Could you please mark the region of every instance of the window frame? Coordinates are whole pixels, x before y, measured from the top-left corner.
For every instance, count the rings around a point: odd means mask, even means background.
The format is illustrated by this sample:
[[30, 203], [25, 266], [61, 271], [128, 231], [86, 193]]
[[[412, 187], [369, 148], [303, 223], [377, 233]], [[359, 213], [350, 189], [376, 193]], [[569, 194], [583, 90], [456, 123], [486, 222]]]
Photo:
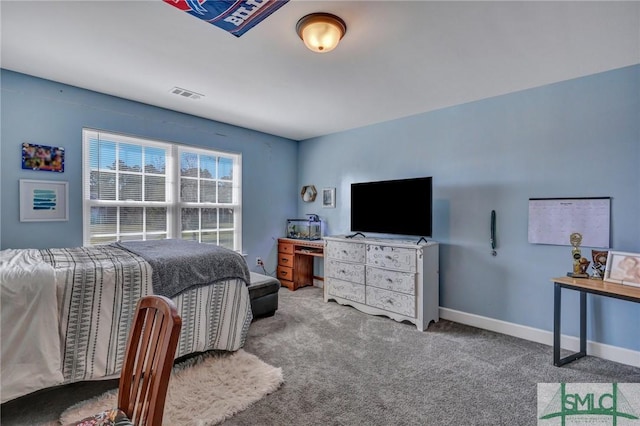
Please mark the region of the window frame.
[[[97, 238], [91, 232], [91, 207], [167, 207], [167, 217], [166, 238], [183, 239], [182, 220], [182, 208], [217, 209], [218, 219], [220, 215], [220, 209], [233, 208], [233, 227], [221, 229], [219, 220], [216, 228], [211, 228], [207, 232], [217, 232], [216, 244], [220, 243], [220, 231], [232, 231], [233, 239], [231, 249], [242, 252], [242, 154], [196, 146], [182, 144], [87, 128], [82, 129], [82, 160], [83, 246], [90, 246], [92, 238]], [[165, 165], [165, 201], [103, 200], [91, 199], [91, 175], [92, 171], [90, 153], [92, 140], [102, 140], [145, 147], [160, 148], [166, 150]], [[199, 159], [201, 155], [216, 157], [216, 178], [207, 180], [216, 182], [216, 189], [221, 180], [218, 175], [218, 164], [220, 158], [231, 160], [232, 179], [221, 181], [231, 183], [231, 202], [205, 202], [193, 201], [185, 202], [180, 199], [181, 178], [180, 155], [185, 152], [197, 154]], [[143, 231], [133, 233], [146, 240], [148, 236], [165, 234], [163, 231], [149, 231], [144, 227], [146, 215], [143, 215]], [[117, 217], [115, 233], [105, 234], [108, 238], [111, 234], [115, 242], [128, 234], [120, 230], [121, 223]], [[202, 241], [203, 230], [201, 220], [196, 231], [198, 237], [197, 241]], [[146, 164], [142, 164], [141, 176], [154, 175], [145, 171]], [[118, 169], [118, 149], [113, 159]], [[123, 171], [116, 169], [113, 173], [120, 177]], [[200, 180], [200, 169], [198, 169], [198, 180]], [[143, 194], [145, 189], [143, 183], [142, 190]], [[124, 174], [131, 174], [130, 170]], [[116, 199], [118, 190], [116, 185]]]

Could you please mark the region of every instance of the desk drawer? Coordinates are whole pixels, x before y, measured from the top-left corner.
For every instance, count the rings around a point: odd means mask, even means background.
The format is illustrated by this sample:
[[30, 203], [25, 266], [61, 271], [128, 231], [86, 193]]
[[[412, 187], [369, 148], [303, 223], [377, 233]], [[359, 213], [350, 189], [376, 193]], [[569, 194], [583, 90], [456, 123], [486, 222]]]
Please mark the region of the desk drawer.
[[293, 267], [294, 263], [294, 254], [278, 253], [278, 265], [283, 266]]
[[290, 243], [284, 243], [280, 242], [278, 245], [278, 249], [279, 253], [283, 253], [292, 254], [294, 253], [294, 245]]
[[284, 280], [293, 281], [293, 268], [279, 265], [277, 268], [277, 277], [280, 279]]

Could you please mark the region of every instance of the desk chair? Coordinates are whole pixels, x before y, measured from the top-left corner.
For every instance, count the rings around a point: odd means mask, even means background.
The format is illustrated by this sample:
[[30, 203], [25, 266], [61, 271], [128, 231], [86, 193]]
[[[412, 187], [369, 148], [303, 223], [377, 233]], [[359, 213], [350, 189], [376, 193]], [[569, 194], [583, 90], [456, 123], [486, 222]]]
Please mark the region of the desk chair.
[[175, 305], [171, 300], [162, 296], [152, 295], [143, 297], [139, 300], [129, 336], [119, 383], [117, 409], [108, 410], [82, 420], [75, 425], [124, 426], [128, 425], [143, 426], [161, 426], [167, 390], [182, 322]]

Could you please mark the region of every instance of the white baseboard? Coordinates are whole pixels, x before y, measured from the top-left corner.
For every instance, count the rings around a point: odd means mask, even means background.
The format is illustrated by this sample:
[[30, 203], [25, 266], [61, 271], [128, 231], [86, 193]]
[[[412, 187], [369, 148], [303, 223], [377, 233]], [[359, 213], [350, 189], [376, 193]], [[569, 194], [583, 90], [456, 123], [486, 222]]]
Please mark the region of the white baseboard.
[[[553, 332], [520, 325], [447, 308], [439, 307], [440, 318], [451, 321], [524, 339], [551, 346], [553, 345]], [[640, 367], [640, 352], [628, 349], [591, 341], [587, 341], [587, 354], [612, 361], [636, 367]], [[561, 335], [562, 348], [576, 352], [579, 351], [579, 337]]]

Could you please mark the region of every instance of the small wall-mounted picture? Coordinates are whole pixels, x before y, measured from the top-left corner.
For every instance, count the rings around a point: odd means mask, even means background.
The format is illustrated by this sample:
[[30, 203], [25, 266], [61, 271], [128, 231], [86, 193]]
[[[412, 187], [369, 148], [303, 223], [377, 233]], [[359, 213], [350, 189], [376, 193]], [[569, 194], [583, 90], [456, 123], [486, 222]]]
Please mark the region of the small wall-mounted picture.
[[317, 194], [316, 186], [312, 185], [306, 185], [302, 187], [301, 192], [301, 197], [304, 202], [314, 202], [316, 198]]
[[22, 143], [22, 169], [41, 171], [64, 172], [64, 160], [65, 152], [63, 147], [55, 147], [26, 143]]
[[20, 180], [20, 221], [24, 222], [45, 221], [68, 221], [68, 182], [54, 181]]
[[605, 272], [604, 281], [640, 287], [640, 253], [631, 253], [610, 251], [607, 260]]
[[324, 188], [322, 192], [322, 207], [325, 208], [335, 208], [336, 206], [335, 198], [336, 194], [336, 189], [334, 188]]

